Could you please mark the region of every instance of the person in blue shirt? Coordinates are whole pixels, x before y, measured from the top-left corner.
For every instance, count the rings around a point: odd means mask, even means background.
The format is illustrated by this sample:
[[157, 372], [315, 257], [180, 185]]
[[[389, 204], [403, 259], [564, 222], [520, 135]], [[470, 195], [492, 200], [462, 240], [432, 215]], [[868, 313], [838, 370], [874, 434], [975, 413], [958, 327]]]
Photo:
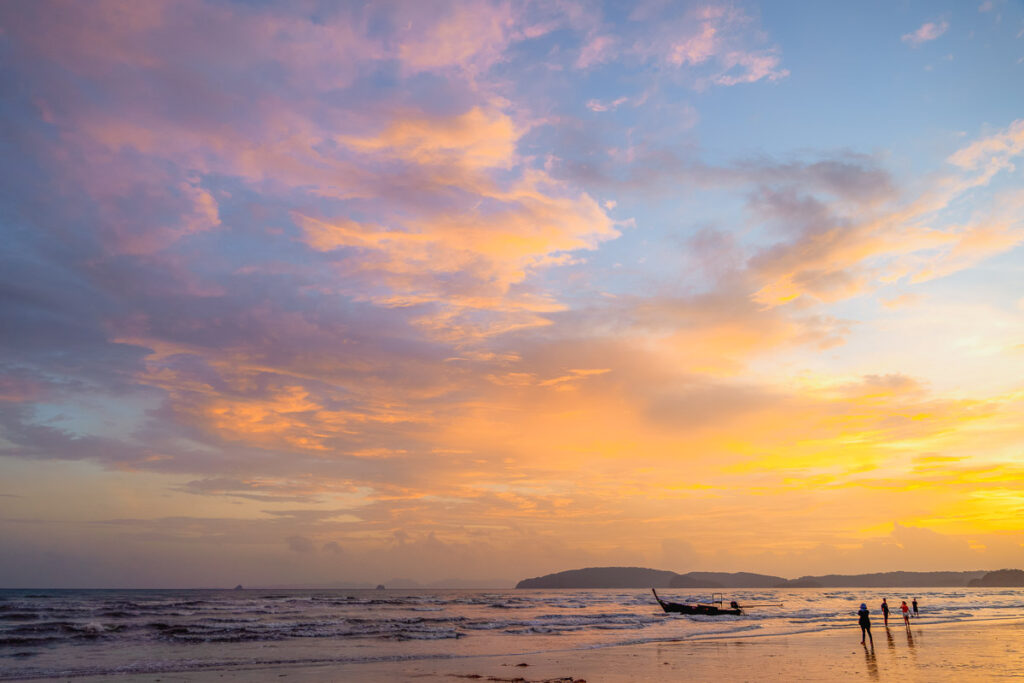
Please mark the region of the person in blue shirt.
[[865, 603], [862, 603], [858, 612], [860, 626], [862, 631], [862, 637], [861, 644], [865, 644], [865, 635], [870, 641], [872, 647], [873, 649], [873, 638], [871, 632], [871, 628], [869, 612]]

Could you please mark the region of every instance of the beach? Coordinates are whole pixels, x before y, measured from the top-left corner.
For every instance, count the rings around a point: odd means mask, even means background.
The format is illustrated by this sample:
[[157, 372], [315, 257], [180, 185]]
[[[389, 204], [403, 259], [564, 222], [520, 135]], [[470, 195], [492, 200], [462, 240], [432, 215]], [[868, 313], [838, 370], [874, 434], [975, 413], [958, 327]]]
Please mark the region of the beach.
[[1021, 679], [1024, 671], [1024, 619], [917, 625], [913, 623], [909, 630], [900, 623], [873, 627], [874, 648], [859, 645], [859, 630], [852, 621], [849, 629], [785, 635], [727, 638], [718, 640], [664, 642], [599, 648], [591, 650], [409, 662], [372, 662], [319, 666], [276, 666], [238, 670], [123, 676], [124, 683], [203, 683], [245, 681], [264, 683], [271, 681], [410, 681], [433, 682], [482, 681], [528, 683], [610, 682], [684, 680], [764, 681], [776, 680], [863, 680], [944, 681]]

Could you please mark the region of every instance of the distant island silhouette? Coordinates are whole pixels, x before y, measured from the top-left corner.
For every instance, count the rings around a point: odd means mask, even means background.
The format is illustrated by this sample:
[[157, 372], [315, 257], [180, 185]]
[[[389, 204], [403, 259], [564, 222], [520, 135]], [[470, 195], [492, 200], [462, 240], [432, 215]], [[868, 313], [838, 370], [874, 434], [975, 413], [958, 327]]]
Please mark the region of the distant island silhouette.
[[927, 572], [908, 572], [902, 571], [847, 575], [832, 574], [820, 576], [805, 576], [793, 579], [747, 572], [691, 572], [684, 574], [668, 571], [637, 567], [593, 567], [564, 571], [519, 581], [516, 589], [599, 588], [828, 588], [851, 587], [1024, 587], [1024, 571], [1017, 569], [1006, 569], [988, 572], [983, 570], [954, 572], [945, 571]]

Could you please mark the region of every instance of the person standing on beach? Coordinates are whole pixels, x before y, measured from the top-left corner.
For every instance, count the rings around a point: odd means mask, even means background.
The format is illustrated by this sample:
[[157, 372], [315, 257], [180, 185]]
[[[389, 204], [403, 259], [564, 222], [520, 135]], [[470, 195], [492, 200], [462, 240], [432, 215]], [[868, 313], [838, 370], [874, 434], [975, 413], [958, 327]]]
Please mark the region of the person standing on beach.
[[873, 647], [873, 639], [870, 628], [870, 623], [869, 612], [865, 603], [862, 603], [858, 612], [859, 622], [862, 632], [862, 637], [861, 644], [865, 644], [865, 633], [870, 642], [872, 649]]
[[884, 624], [887, 629], [888, 626], [888, 621], [890, 610], [886, 598], [883, 598], [880, 608], [883, 614]]
[[912, 603], [913, 612], [915, 617], [919, 617], [918, 607], [918, 603], [916, 599], [917, 598], [913, 598]]
[[906, 601], [902, 601], [901, 608], [902, 614], [906, 625], [909, 627], [909, 608]]

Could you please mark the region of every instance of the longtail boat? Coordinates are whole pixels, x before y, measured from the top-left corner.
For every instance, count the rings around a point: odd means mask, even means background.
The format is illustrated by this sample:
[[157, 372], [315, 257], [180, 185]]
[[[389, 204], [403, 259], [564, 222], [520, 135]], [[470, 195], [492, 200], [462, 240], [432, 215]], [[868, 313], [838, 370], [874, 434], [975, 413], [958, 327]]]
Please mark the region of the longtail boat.
[[720, 599], [707, 604], [705, 603], [687, 604], [663, 601], [657, 594], [653, 587], [652, 592], [659, 604], [666, 613], [676, 613], [713, 616], [720, 615], [742, 615], [743, 611], [736, 601], [732, 601], [729, 608], [724, 608]]

